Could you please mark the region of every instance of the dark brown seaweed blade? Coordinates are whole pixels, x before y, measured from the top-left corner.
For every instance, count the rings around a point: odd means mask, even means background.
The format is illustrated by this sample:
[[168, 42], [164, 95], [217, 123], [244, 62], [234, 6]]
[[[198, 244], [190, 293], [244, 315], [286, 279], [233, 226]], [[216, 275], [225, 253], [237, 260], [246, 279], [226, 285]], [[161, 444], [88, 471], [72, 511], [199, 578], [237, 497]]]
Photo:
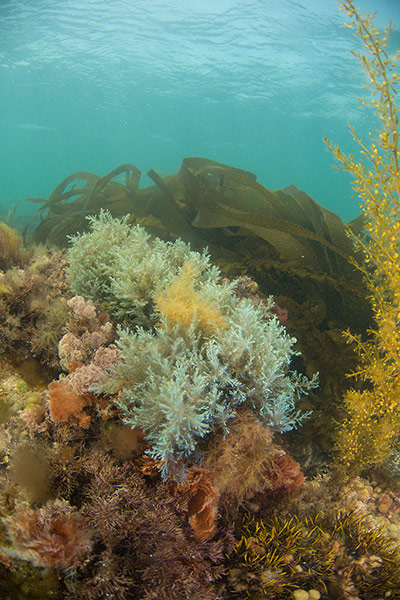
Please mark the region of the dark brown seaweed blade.
[[[276, 256], [320, 272], [341, 275], [351, 268], [349, 258], [354, 252], [353, 245], [346, 232], [346, 227], [337, 215], [321, 206], [309, 196], [294, 186], [275, 191], [269, 190], [258, 183], [253, 173], [205, 158], [191, 157], [183, 159], [178, 174], [161, 177], [153, 168], [147, 174], [156, 185], [139, 190], [141, 171], [129, 163], [118, 166], [103, 177], [85, 171], [73, 173], [62, 181], [38, 210], [42, 220], [34, 233], [34, 239], [43, 242], [47, 240], [64, 245], [68, 236], [86, 228], [86, 216], [98, 214], [101, 209], [108, 209], [114, 217], [130, 213], [143, 220], [151, 216], [157, 219], [167, 236], [173, 239], [179, 236], [198, 247], [210, 244], [217, 245], [230, 236], [254, 236], [273, 250]], [[114, 180], [120, 175], [124, 175], [124, 183]], [[220, 237], [214, 232], [221, 229]]]

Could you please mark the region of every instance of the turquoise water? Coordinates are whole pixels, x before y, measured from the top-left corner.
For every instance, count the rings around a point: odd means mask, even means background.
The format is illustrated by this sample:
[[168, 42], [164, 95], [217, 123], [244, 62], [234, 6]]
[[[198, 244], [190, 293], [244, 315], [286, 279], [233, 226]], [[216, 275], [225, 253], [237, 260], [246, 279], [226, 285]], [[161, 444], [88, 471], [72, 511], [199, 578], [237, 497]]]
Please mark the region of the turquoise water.
[[[346, 220], [359, 214], [357, 198], [353, 198], [349, 177], [332, 169], [333, 158], [321, 140], [325, 135], [348, 151], [353, 149], [347, 122], [354, 124], [362, 137], [377, 127], [373, 115], [358, 105], [357, 97], [368, 94], [362, 69], [350, 51], [360, 47], [351, 30], [341, 27], [345, 17], [333, 0], [157, 0], [1, 0], [0, 5], [0, 158], [1, 164], [0, 203], [5, 211], [25, 197], [46, 197], [63, 178], [76, 170], [88, 170], [103, 175], [121, 163], [132, 162], [143, 171], [153, 168], [163, 173], [176, 172], [183, 156], [204, 156], [255, 172], [263, 186], [274, 189], [294, 184]], [[400, 24], [400, 0], [359, 0], [356, 5], [363, 14], [377, 10], [377, 25], [382, 28], [389, 20]], [[395, 31], [389, 38], [389, 50], [392, 55], [400, 48], [400, 33]]]

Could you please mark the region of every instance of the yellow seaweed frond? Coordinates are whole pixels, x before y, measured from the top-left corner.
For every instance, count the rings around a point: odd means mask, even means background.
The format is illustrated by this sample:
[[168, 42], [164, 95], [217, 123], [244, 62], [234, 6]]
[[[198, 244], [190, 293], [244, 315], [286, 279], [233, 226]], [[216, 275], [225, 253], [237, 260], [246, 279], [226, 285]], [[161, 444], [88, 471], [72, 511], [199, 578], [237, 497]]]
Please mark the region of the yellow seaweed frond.
[[217, 328], [221, 328], [226, 327], [226, 322], [218, 308], [210, 303], [195, 290], [195, 283], [198, 276], [198, 272], [194, 264], [190, 262], [187, 262], [183, 265], [181, 274], [176, 277], [165, 290], [156, 294], [154, 298], [155, 305], [155, 309], [166, 317], [169, 326], [178, 325], [184, 328], [188, 328], [191, 324], [196, 323], [197, 327], [205, 334], [209, 334]]
[[348, 27], [352, 28], [364, 44], [365, 54], [354, 52], [367, 75], [372, 93], [372, 99], [361, 103], [374, 109], [380, 123], [376, 134], [369, 133], [369, 141], [362, 141], [351, 125], [349, 130], [360, 147], [360, 157], [357, 161], [353, 154], [345, 155], [339, 147], [324, 139], [339, 163], [339, 169], [349, 172], [353, 177], [353, 186], [360, 199], [366, 225], [367, 237], [353, 236], [364, 253], [364, 264], [360, 266], [369, 288], [375, 324], [367, 342], [349, 335], [351, 341], [356, 342], [360, 363], [356, 376], [368, 383], [368, 389], [360, 392], [350, 391], [345, 398], [346, 418], [337, 435], [338, 462], [348, 473], [354, 474], [366, 467], [381, 464], [396, 446], [400, 433], [400, 204], [400, 157], [398, 116], [399, 110], [396, 105], [398, 78], [396, 71], [396, 60], [390, 57], [387, 48], [387, 42], [391, 29], [389, 25], [381, 34], [373, 24], [372, 17], [359, 14], [352, 0], [343, 0], [339, 6], [351, 18]]

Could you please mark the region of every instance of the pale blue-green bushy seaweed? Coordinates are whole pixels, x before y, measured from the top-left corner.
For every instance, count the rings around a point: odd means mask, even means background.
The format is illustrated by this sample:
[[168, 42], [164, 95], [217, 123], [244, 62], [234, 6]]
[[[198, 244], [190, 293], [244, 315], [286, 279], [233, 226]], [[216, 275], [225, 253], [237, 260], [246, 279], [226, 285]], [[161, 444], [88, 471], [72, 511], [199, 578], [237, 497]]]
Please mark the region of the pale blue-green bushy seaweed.
[[130, 327], [137, 325], [149, 326], [154, 324], [156, 316], [152, 310], [152, 299], [156, 290], [166, 288], [179, 273], [184, 263], [190, 261], [198, 271], [204, 285], [209, 287], [210, 282], [218, 294], [218, 287], [212, 284], [219, 278], [219, 270], [211, 265], [207, 254], [190, 251], [189, 246], [179, 239], [173, 244], [152, 237], [140, 226], [131, 227], [127, 222], [129, 215], [122, 219], [113, 219], [107, 211], [101, 211], [100, 216], [88, 218], [91, 232], [69, 237], [72, 245], [69, 251], [70, 266], [67, 271], [71, 291], [95, 302], [103, 304], [110, 314], [121, 324]]
[[[264, 424], [280, 432], [291, 430], [307, 416], [296, 409], [296, 398], [316, 384], [316, 377], [310, 380], [289, 370], [295, 340], [269, 311], [273, 301], [255, 306], [249, 299], [239, 299], [233, 292], [234, 284], [221, 281], [219, 270], [211, 265], [207, 253], [195, 253], [183, 242], [168, 243], [150, 237], [140, 226], [130, 227], [125, 220], [113, 219], [104, 211], [99, 217], [90, 219], [91, 231], [73, 238], [73, 244], [69, 252], [70, 264], [68, 272], [72, 290], [88, 299], [104, 304], [121, 323], [118, 342], [122, 358], [95, 389], [96, 393], [114, 393], [121, 390], [118, 401], [126, 423], [144, 430], [151, 445], [150, 455], [163, 461], [163, 476], [179, 477], [188, 460], [199, 459], [199, 440], [219, 428], [228, 431], [228, 421], [233, 417], [238, 406], [245, 405], [253, 410]], [[185, 328], [168, 322], [166, 318], [154, 311], [153, 296], [167, 288], [189, 261], [198, 271], [195, 292], [209, 304], [218, 308], [226, 326], [213, 328], [206, 334], [198, 327], [195, 314], [192, 324]]]

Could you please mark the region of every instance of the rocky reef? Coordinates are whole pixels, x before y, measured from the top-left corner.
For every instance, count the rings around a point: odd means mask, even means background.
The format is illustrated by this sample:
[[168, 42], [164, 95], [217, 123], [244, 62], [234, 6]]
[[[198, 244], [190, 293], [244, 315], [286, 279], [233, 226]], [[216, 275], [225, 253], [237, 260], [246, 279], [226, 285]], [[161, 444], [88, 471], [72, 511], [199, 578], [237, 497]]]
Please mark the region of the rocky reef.
[[361, 600], [400, 599], [399, 376], [400, 267], [399, 263], [400, 183], [395, 64], [387, 52], [388, 29], [381, 36], [371, 18], [360, 15], [351, 0], [340, 4], [366, 51], [359, 56], [375, 93], [372, 102], [382, 126], [368, 147], [352, 132], [361, 145], [361, 163], [328, 142], [339, 163], [353, 175], [364, 215], [347, 226], [294, 186], [273, 192], [262, 187], [251, 173], [206, 159], [184, 159], [179, 174], [162, 178], [150, 171], [154, 187], [139, 189], [140, 172], [132, 164], [122, 165], [103, 178], [83, 172], [64, 179], [38, 210], [42, 220], [32, 235], [18, 233], [7, 223], [0, 223], [0, 592], [3, 599], [162, 600]]

